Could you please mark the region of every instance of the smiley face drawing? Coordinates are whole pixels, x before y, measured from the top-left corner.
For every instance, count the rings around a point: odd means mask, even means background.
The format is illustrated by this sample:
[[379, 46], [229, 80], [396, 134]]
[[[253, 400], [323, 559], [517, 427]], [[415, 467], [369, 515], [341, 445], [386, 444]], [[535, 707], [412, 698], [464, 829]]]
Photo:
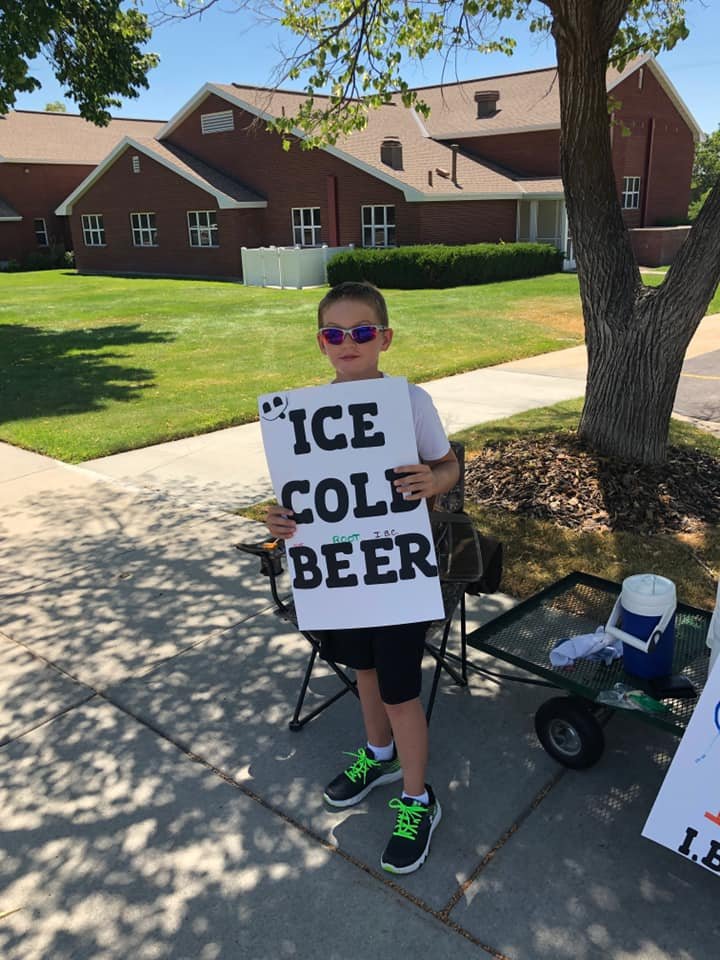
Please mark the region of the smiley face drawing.
[[266, 400], [262, 402], [260, 415], [262, 420], [273, 421], [285, 418], [285, 413], [288, 406], [288, 398], [283, 395], [276, 395], [270, 400]]

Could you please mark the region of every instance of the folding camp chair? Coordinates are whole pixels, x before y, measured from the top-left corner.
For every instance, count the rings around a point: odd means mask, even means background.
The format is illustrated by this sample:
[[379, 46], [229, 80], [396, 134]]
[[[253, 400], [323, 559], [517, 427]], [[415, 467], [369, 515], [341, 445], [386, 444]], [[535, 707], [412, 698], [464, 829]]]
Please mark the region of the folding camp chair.
[[[429, 625], [424, 647], [436, 663], [425, 713], [429, 723], [442, 671], [446, 671], [457, 685], [467, 685], [467, 658], [465, 600], [465, 584], [461, 582], [441, 582], [445, 616]], [[356, 683], [341, 666], [329, 660], [324, 660], [341, 682], [340, 689], [304, 715], [301, 714], [310, 681], [321, 647], [321, 637], [313, 631], [299, 630], [311, 648], [292, 718], [289, 723], [290, 730], [298, 731], [347, 693], [357, 694]], [[281, 597], [277, 581], [283, 572], [284, 542], [261, 542], [235, 544], [237, 549], [260, 558], [260, 573], [269, 578], [276, 614], [297, 628], [297, 618], [293, 601], [290, 597]], [[460, 479], [450, 491], [438, 498], [437, 507], [452, 512], [462, 511], [464, 501], [464, 446], [453, 440], [452, 446], [460, 465]], [[460, 615], [461, 652], [459, 658], [460, 672], [449, 664], [446, 655], [452, 625], [458, 610]]]

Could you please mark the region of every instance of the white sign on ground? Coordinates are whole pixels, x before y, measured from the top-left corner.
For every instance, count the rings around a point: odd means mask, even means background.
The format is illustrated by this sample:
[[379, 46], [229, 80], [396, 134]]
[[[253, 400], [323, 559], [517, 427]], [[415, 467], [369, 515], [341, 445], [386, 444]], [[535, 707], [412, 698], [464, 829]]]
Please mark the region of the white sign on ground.
[[643, 830], [643, 836], [671, 849], [716, 874], [720, 873], [720, 669], [714, 667], [687, 727]]
[[405, 378], [394, 377], [300, 389], [259, 397], [259, 410], [265, 451], [277, 501], [292, 509], [298, 525], [296, 535], [285, 543], [299, 627], [308, 630], [365, 627], [439, 619], [443, 616], [443, 606], [426, 501], [406, 500], [393, 488], [394, 468], [419, 462], [408, 388]]

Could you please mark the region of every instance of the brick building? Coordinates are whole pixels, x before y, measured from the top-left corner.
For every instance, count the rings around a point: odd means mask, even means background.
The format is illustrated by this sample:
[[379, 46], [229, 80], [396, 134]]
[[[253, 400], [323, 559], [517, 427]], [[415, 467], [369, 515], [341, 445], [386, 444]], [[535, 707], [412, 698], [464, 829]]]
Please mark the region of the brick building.
[[56, 209], [72, 190], [88, 176], [122, 137], [127, 135], [154, 136], [164, 125], [158, 121], [114, 119], [106, 128], [97, 127], [76, 115], [27, 111], [12, 111], [0, 117], [0, 262], [12, 259], [21, 260], [33, 252], [46, 252], [53, 244], [63, 244], [67, 250], [73, 247], [68, 218], [56, 215]]
[[[432, 108], [427, 120], [402, 106], [399, 97], [370, 114], [367, 127], [321, 150], [283, 149], [281, 138], [264, 125], [269, 117], [294, 115], [304, 94], [237, 85], [207, 84], [152, 137], [128, 134], [58, 207], [58, 213], [70, 217], [78, 269], [89, 272], [123, 272], [240, 278], [242, 246], [276, 245], [383, 246], [402, 244], [532, 240], [551, 242], [571, 254], [559, 167], [560, 121], [555, 68], [420, 89], [420, 95]], [[627, 227], [648, 227], [683, 218], [687, 211], [694, 144], [701, 132], [663, 71], [651, 57], [643, 57], [621, 72], [609, 71], [608, 89], [617, 105], [612, 131], [614, 167]]]

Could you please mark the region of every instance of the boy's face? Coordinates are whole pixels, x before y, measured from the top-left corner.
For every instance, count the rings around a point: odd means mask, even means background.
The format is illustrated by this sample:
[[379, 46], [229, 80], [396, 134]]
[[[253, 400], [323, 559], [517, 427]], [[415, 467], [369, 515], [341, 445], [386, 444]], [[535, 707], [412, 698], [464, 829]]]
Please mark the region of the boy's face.
[[[364, 343], [358, 343], [347, 334], [338, 345], [327, 343], [319, 330], [317, 336], [320, 349], [328, 358], [337, 373], [336, 382], [344, 382], [375, 378], [381, 375], [378, 368], [380, 354], [389, 348], [392, 338], [392, 329], [378, 330], [374, 338]], [[351, 299], [341, 299], [326, 308], [323, 314], [323, 328], [329, 327], [350, 330], [357, 327], [379, 327], [379, 320], [373, 308], [365, 302]]]

